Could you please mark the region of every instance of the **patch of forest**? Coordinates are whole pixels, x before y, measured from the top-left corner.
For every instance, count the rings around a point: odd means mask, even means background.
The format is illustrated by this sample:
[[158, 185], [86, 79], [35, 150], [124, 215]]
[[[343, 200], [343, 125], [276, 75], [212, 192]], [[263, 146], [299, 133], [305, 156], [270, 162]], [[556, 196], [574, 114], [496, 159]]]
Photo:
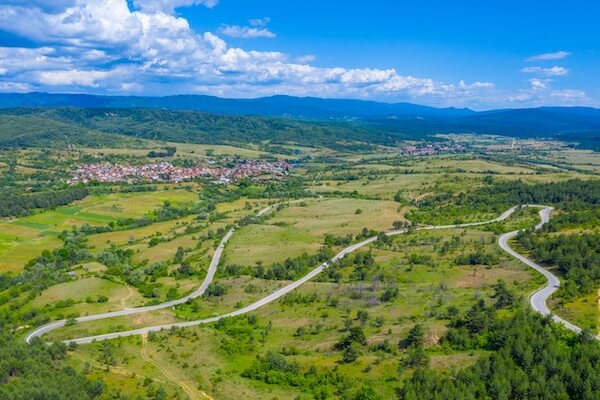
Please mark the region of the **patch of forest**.
[[16, 108], [0, 110], [0, 147], [54, 146], [68, 144], [77, 144], [96, 147], [116, 146], [130, 144], [133, 139], [148, 139], [174, 142], [207, 144], [258, 143], [269, 141], [275, 144], [293, 142], [308, 146], [323, 146], [335, 149], [350, 150], [366, 150], [372, 148], [372, 144], [391, 144], [409, 137], [401, 133], [378, 130], [359, 124], [340, 122], [326, 122], [314, 120], [302, 120], [278, 117], [238, 116], [213, 114], [191, 111], [176, 111], [149, 109]]
[[30, 345], [21, 340], [18, 340], [11, 335], [0, 330], [0, 399], [22, 400], [43, 399], [68, 399], [89, 400], [99, 398], [105, 391], [105, 384], [101, 381], [91, 380], [72, 368], [65, 365], [64, 361], [67, 356], [67, 346], [61, 343], [48, 345], [38, 340]]
[[562, 234], [550, 237], [542, 232], [521, 232], [517, 238], [519, 245], [528, 250], [532, 258], [544, 264], [551, 266], [556, 266], [566, 281], [560, 292], [564, 298], [573, 298], [577, 295], [590, 293], [597, 288], [600, 283], [600, 234], [596, 233], [572, 234]]
[[77, 186], [59, 190], [51, 190], [42, 192], [30, 193], [18, 193], [5, 191], [0, 193], [0, 217], [19, 216], [26, 215], [37, 209], [47, 209], [69, 204], [75, 201], [85, 198], [89, 193], [87, 189], [83, 187]]
[[570, 211], [591, 209], [600, 205], [600, 180], [583, 180], [575, 179], [559, 182], [542, 183], [530, 185], [519, 180], [515, 181], [507, 181], [495, 180], [490, 175], [484, 179], [487, 185], [469, 192], [462, 192], [457, 195], [450, 193], [441, 193], [413, 203], [418, 208], [407, 214], [408, 219], [423, 224], [464, 223], [474, 216], [478, 218], [480, 214], [499, 214], [516, 205], [529, 204], [535, 204], [552, 205], [562, 210]]
[[587, 332], [580, 335], [565, 334], [564, 329], [550, 320], [528, 311], [520, 311], [510, 318], [502, 318], [492, 310], [477, 303], [468, 313], [456, 321], [443, 339], [451, 348], [464, 349], [484, 348], [492, 353], [482, 357], [472, 366], [449, 375], [430, 370], [426, 366], [418, 368], [400, 391], [399, 398], [404, 400], [505, 399], [595, 399], [600, 389], [600, 346]]

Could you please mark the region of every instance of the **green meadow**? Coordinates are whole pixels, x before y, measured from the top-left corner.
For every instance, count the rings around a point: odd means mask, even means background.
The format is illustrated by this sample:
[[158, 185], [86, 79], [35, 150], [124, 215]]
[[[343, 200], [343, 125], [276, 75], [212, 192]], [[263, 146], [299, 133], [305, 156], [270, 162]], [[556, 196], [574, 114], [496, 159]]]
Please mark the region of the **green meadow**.
[[29, 216], [0, 221], [0, 231], [4, 233], [0, 237], [0, 272], [19, 272], [28, 261], [41, 254], [43, 250], [51, 250], [60, 246], [62, 242], [57, 237], [63, 230], [69, 230], [74, 226], [80, 226], [84, 224], [95, 225], [103, 225], [120, 219], [140, 217], [162, 205], [166, 200], [175, 205], [191, 205], [199, 198], [196, 193], [180, 189], [174, 189], [155, 192], [129, 193], [120, 193], [101, 195], [91, 195], [86, 198], [71, 205], [58, 207], [53, 210], [43, 211]]

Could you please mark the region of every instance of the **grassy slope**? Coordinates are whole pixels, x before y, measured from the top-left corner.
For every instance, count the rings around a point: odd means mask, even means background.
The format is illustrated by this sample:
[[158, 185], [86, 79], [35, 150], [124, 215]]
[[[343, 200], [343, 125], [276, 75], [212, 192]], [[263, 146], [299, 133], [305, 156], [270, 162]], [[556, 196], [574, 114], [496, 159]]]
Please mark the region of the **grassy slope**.
[[165, 190], [167, 191], [136, 193], [123, 193], [92, 196], [67, 206], [62, 206], [55, 209], [41, 212], [25, 217], [7, 220], [0, 222], [0, 230], [5, 232], [0, 238], [0, 272], [18, 272], [24, 267], [25, 263], [40, 254], [44, 250], [59, 247], [62, 243], [57, 236], [64, 230], [87, 223], [91, 225], [101, 225], [123, 218], [139, 217], [160, 206], [167, 199], [175, 205], [191, 204], [198, 199], [197, 194], [183, 190]]

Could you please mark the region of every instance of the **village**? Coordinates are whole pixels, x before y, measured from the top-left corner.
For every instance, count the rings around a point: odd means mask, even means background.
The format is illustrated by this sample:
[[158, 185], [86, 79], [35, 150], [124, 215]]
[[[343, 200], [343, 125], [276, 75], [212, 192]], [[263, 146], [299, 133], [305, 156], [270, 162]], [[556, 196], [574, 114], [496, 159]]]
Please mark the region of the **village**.
[[404, 155], [417, 156], [430, 156], [438, 154], [448, 154], [466, 152], [466, 148], [463, 144], [445, 143], [436, 143], [434, 144], [406, 145], [400, 148], [400, 154]]
[[224, 184], [245, 179], [257, 179], [261, 178], [280, 179], [287, 175], [291, 167], [289, 163], [282, 161], [276, 161], [272, 162], [252, 160], [244, 160], [231, 167], [210, 167], [201, 165], [190, 167], [176, 166], [169, 162], [152, 163], [141, 165], [128, 165], [104, 163], [86, 164], [78, 166], [68, 183], [73, 184], [95, 182], [107, 182], [111, 183], [122, 182], [130, 183], [141, 182], [168, 182], [175, 183], [198, 178], [212, 179], [214, 183]]

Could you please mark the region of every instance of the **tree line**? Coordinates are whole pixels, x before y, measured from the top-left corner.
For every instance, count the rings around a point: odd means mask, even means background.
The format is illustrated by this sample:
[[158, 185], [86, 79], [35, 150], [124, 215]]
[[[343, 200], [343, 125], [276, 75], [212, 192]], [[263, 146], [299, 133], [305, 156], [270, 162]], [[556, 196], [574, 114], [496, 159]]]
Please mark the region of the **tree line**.
[[545, 183], [529, 185], [519, 180], [515, 181], [503, 181], [495, 180], [490, 176], [483, 180], [487, 185], [469, 192], [462, 192], [457, 195], [450, 193], [443, 193], [414, 202], [417, 209], [407, 213], [407, 218], [416, 222], [430, 224], [453, 223], [457, 224], [477, 220], [483, 214], [490, 214], [497, 215], [515, 205], [524, 204], [549, 204], [566, 211], [583, 210], [600, 206], [600, 181], [572, 179], [566, 181]]
[[567, 298], [572, 298], [579, 294], [587, 294], [594, 290], [600, 282], [600, 233], [573, 234], [547, 235], [541, 232], [528, 231], [520, 233], [517, 237], [519, 245], [531, 252], [531, 257], [540, 262], [552, 266], [557, 266], [562, 275], [567, 281], [560, 293]]
[[48, 345], [38, 340], [31, 345], [15, 338], [10, 334], [0, 330], [0, 399], [22, 400], [41, 399], [73, 399], [88, 400], [100, 398], [106, 390], [103, 382], [89, 379], [64, 363], [67, 353], [66, 345], [59, 343]]
[[21, 216], [26, 215], [37, 209], [47, 209], [62, 205], [66, 205], [78, 200], [85, 198], [89, 193], [85, 187], [78, 186], [65, 189], [33, 193], [20, 193], [8, 192], [0, 193], [0, 217]]
[[519, 310], [510, 318], [502, 317], [485, 306], [477, 305], [461, 322], [468, 323], [472, 332], [472, 340], [465, 345], [450, 338], [456, 328], [447, 333], [444, 339], [449, 347], [464, 349], [484, 349], [490, 352], [470, 367], [450, 374], [443, 374], [425, 367], [418, 367], [399, 392], [399, 399], [404, 400], [507, 399], [545, 399], [572, 400], [597, 399], [600, 388], [600, 345], [586, 332], [578, 336], [566, 333], [563, 328], [546, 317], [542, 317], [529, 311]]

